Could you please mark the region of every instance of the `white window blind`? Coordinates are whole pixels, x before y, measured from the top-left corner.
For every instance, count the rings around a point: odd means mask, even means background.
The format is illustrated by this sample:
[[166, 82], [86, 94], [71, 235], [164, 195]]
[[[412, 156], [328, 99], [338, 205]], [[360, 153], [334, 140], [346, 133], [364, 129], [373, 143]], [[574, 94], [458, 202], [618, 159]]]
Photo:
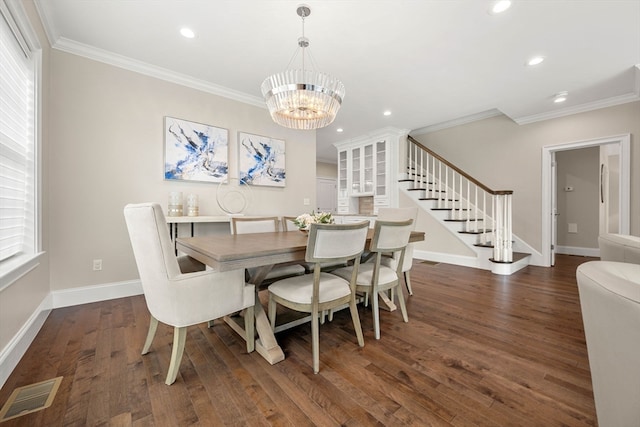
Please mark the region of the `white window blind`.
[[33, 251], [34, 216], [35, 154], [35, 134], [34, 130], [35, 116], [35, 63], [13, 22], [7, 14], [7, 10], [3, 7], [0, 14], [0, 262], [20, 252]]

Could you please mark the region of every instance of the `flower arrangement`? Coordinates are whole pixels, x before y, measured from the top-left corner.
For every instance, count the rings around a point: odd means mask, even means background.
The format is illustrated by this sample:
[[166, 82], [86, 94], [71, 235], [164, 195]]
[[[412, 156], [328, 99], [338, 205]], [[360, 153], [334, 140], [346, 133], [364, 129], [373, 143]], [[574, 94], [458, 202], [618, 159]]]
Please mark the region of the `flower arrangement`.
[[334, 223], [334, 219], [330, 212], [321, 212], [317, 213], [313, 212], [310, 214], [304, 214], [300, 215], [293, 221], [296, 226], [301, 230], [307, 230], [312, 223], [329, 224]]

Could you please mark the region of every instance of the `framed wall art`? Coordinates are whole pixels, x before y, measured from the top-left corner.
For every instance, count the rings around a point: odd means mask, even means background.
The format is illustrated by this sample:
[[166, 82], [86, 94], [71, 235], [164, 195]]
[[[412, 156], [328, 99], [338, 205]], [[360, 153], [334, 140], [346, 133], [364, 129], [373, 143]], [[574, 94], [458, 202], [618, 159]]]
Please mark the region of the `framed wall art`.
[[239, 132], [238, 138], [239, 164], [239, 172], [240, 180], [250, 185], [285, 187], [285, 141], [268, 137], [251, 134], [243, 132]]
[[180, 180], [210, 182], [218, 183], [226, 181], [228, 177], [228, 130], [205, 124], [197, 123], [171, 117], [165, 117], [165, 156], [164, 179], [169, 180]]

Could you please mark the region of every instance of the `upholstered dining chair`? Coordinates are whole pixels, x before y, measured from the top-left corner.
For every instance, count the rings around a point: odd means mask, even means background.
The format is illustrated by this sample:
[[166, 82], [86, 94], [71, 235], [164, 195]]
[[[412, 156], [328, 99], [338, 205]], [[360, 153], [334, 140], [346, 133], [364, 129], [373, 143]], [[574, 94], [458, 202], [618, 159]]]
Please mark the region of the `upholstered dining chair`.
[[[379, 208], [377, 219], [381, 221], [401, 221], [409, 219], [413, 219], [413, 226], [412, 231], [414, 230], [417, 222], [418, 208], [416, 207], [410, 207], [406, 208]], [[402, 272], [404, 276], [404, 281], [409, 295], [413, 295], [410, 278], [410, 272], [413, 263], [414, 245], [409, 242], [405, 250]], [[394, 252], [390, 257], [386, 256], [382, 257], [381, 263], [395, 270], [400, 254], [399, 252]]]
[[195, 271], [199, 263], [186, 257], [178, 259], [175, 254], [161, 207], [156, 203], [128, 204], [124, 209], [124, 215], [147, 306], [150, 313], [150, 324], [146, 340], [142, 351], [143, 355], [148, 353], [158, 326], [158, 321], [174, 327], [173, 345], [170, 364], [165, 383], [170, 386], [176, 379], [184, 349], [187, 332], [187, 327], [219, 318], [245, 309], [245, 324], [247, 351], [251, 352], [254, 348], [254, 307], [255, 295], [254, 286], [244, 282], [244, 272], [240, 270], [221, 272], [210, 270]]
[[[283, 216], [282, 219], [283, 231], [291, 231], [298, 230], [298, 228], [295, 224], [294, 221], [297, 217], [287, 216]], [[322, 263], [322, 271], [329, 272], [337, 268], [346, 266], [346, 264], [342, 262], [331, 262], [327, 263]], [[312, 272], [314, 266], [313, 263], [304, 263], [302, 264], [307, 272], [308, 273]]]
[[[231, 234], [261, 233], [268, 232], [279, 232], [279, 218], [275, 216], [264, 217], [231, 217]], [[268, 283], [274, 280], [298, 275], [305, 274], [306, 270], [304, 266], [297, 263], [291, 264], [280, 264], [272, 267], [265, 277], [263, 282]], [[247, 270], [249, 281], [255, 276], [257, 268], [251, 268]]]
[[[305, 261], [315, 264], [313, 275], [298, 276], [277, 281], [269, 286], [268, 314], [272, 328], [275, 332], [277, 303], [290, 309], [310, 314], [311, 320], [313, 369], [314, 373], [319, 373], [319, 318], [324, 311], [347, 305], [349, 306], [358, 344], [364, 347], [364, 341], [356, 304], [355, 283], [360, 263], [360, 257], [364, 250], [369, 224], [368, 220], [358, 223], [338, 225], [334, 224], [311, 224], [306, 248]], [[345, 279], [322, 271], [322, 263], [337, 261], [344, 262], [353, 261], [352, 274]]]
[[[356, 283], [356, 291], [368, 293], [371, 297], [374, 330], [375, 338], [380, 340], [379, 303], [378, 292], [390, 290], [393, 296], [393, 290], [397, 291], [398, 300], [404, 322], [408, 322], [408, 319], [404, 297], [400, 284], [400, 280], [405, 252], [413, 226], [413, 220], [409, 219], [404, 221], [375, 221], [374, 234], [369, 249], [375, 256], [374, 262], [368, 262], [360, 264]], [[381, 263], [383, 253], [396, 252], [400, 253], [395, 270]], [[354, 268], [350, 266], [336, 270], [332, 273], [343, 278], [349, 278], [353, 273]]]

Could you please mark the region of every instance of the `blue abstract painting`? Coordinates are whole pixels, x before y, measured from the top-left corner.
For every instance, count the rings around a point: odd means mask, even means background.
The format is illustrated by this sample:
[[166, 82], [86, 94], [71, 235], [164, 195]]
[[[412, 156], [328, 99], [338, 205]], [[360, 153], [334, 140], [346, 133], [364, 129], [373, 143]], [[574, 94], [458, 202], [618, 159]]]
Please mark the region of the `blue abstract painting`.
[[192, 122], [170, 117], [165, 117], [165, 158], [164, 179], [169, 180], [184, 180], [210, 182], [223, 182], [227, 180], [228, 174], [228, 130], [204, 124]]
[[285, 187], [285, 142], [282, 140], [241, 132], [239, 132], [239, 175], [240, 180], [250, 185]]

